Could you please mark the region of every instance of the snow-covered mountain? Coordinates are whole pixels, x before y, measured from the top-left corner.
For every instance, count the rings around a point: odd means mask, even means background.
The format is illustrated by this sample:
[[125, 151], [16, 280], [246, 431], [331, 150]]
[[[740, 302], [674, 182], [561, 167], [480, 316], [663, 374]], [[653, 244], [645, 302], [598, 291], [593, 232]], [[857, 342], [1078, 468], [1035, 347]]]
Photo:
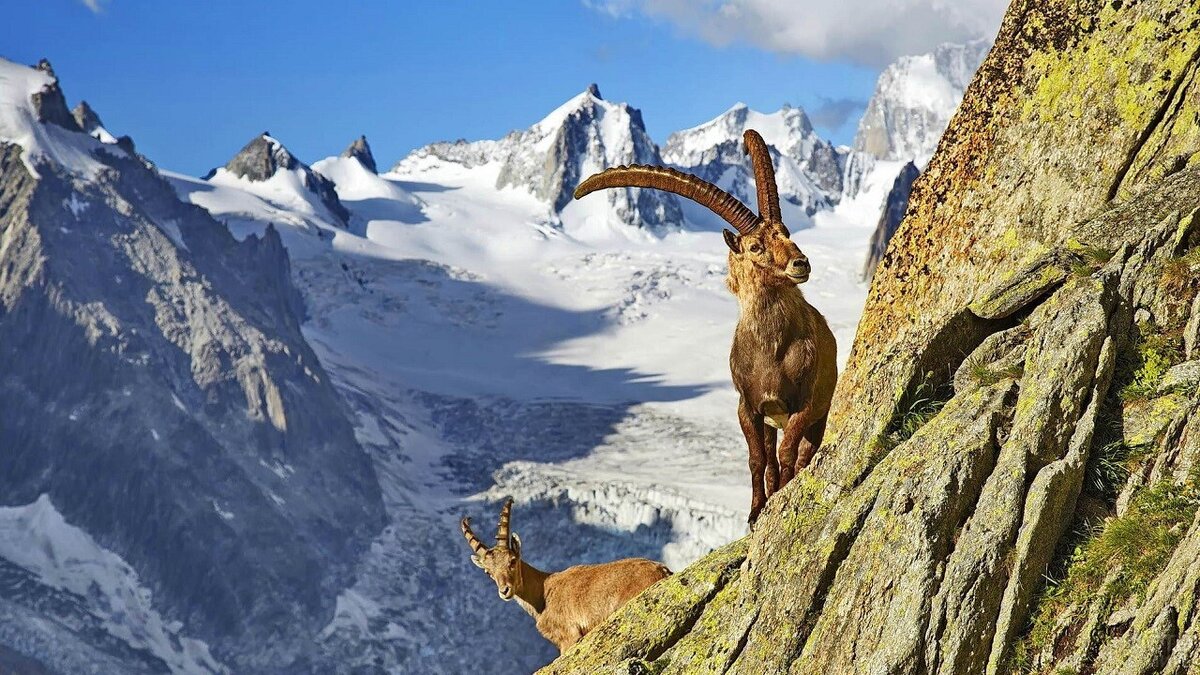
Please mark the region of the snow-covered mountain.
[[903, 57], [886, 68], [878, 79], [875, 91], [858, 126], [853, 148], [881, 160], [912, 161], [923, 167], [936, 148], [937, 143], [961, 100], [966, 87], [991, 47], [991, 40], [982, 39], [963, 44], [941, 44], [932, 53]]
[[393, 173], [415, 174], [438, 169], [440, 164], [452, 164], [490, 174], [496, 189], [511, 188], [529, 193], [543, 204], [542, 221], [565, 225], [569, 231], [605, 235], [629, 225], [652, 229], [680, 226], [682, 218], [677, 199], [667, 193], [633, 188], [609, 191], [583, 202], [573, 202], [573, 189], [582, 179], [605, 168], [625, 164], [662, 164], [658, 148], [646, 132], [640, 111], [624, 103], [604, 101], [595, 83], [526, 130], [514, 131], [499, 140], [441, 142], [418, 149], [393, 167]]
[[84, 132], [75, 117], [101, 128], [95, 113], [72, 115], [48, 63], [32, 69], [0, 59], [0, 422], [0, 644], [41, 668], [64, 673], [132, 673], [297, 672], [314, 650], [310, 637], [324, 627], [367, 544], [384, 526], [384, 509], [374, 465], [357, 441], [345, 404], [301, 331], [300, 297], [292, 283], [290, 260], [274, 227], [237, 240], [204, 210], [180, 201], [173, 187], [128, 143], [107, 143]]
[[[757, 129], [772, 150], [780, 196], [790, 223], [805, 223], [817, 211], [830, 208], [841, 199], [846, 150], [836, 148], [817, 134], [803, 108], [786, 106], [772, 114], [759, 113], [740, 102], [716, 118], [699, 126], [671, 134], [663, 148], [663, 159], [688, 173], [692, 173], [718, 185], [756, 209], [753, 170], [742, 146], [743, 133], [748, 129]], [[707, 219], [698, 208], [688, 214], [694, 219]]]
[[331, 180], [298, 159], [281, 143], [264, 131], [248, 143], [224, 166], [212, 170], [205, 178], [213, 184], [238, 188], [261, 197], [281, 208], [313, 218], [348, 225], [349, 213], [342, 204]]

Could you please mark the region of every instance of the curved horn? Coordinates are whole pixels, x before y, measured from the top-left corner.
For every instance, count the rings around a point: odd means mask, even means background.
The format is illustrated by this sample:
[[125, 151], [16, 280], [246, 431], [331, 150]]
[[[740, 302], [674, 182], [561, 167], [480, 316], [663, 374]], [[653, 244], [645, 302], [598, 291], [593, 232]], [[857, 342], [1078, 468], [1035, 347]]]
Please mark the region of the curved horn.
[[745, 151], [750, 155], [755, 176], [759, 214], [762, 220], [773, 222], [782, 223], [782, 218], [774, 170], [769, 150], [761, 136], [757, 131], [749, 129], [744, 132]]
[[599, 189], [623, 187], [651, 188], [670, 192], [692, 200], [710, 209], [736, 229], [741, 234], [746, 234], [759, 224], [760, 218], [736, 198], [716, 186], [698, 177], [665, 167], [641, 165], [612, 167], [591, 176], [579, 184], [574, 193], [576, 200]]
[[468, 543], [475, 554], [481, 554], [486, 552], [487, 548], [472, 531], [469, 524], [470, 518], [465, 516], [460, 523], [462, 532]]
[[503, 549], [507, 549], [509, 543], [511, 510], [513, 505], [513, 500], [510, 496], [505, 502], [501, 510], [496, 538], [497, 540], [497, 548]]

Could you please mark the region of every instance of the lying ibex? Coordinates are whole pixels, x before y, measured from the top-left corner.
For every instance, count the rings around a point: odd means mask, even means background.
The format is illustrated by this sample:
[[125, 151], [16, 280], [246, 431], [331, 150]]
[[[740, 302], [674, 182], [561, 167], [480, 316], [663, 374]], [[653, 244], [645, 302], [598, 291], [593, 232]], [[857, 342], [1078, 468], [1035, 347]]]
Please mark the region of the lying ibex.
[[[744, 136], [745, 147], [753, 162], [759, 211], [757, 215], [736, 198], [700, 178], [664, 167], [634, 165], [610, 168], [583, 181], [575, 191], [576, 199], [603, 188], [633, 187], [661, 189], [691, 199], [712, 210], [738, 231], [723, 231], [729, 249], [727, 286], [737, 296], [741, 311], [733, 340], [730, 361], [733, 382], [740, 395], [738, 418], [749, 448], [749, 462], [753, 494], [749, 519], [752, 525], [769, 497], [809, 463], [822, 441], [828, 412], [837, 377], [835, 339], [824, 317], [808, 303], [797, 286], [808, 280], [811, 266], [783, 223], [769, 149], [757, 131], [747, 130]], [[776, 428], [785, 430], [776, 457]]]
[[495, 546], [489, 549], [474, 534], [466, 517], [461, 522], [462, 532], [474, 553], [471, 557], [473, 563], [484, 570], [497, 584], [499, 595], [505, 602], [514, 599], [534, 619], [539, 633], [558, 647], [561, 652], [565, 651], [629, 600], [659, 580], [672, 574], [664, 565], [645, 559], [625, 559], [601, 564], [573, 566], [559, 572], [545, 573], [522, 560], [520, 539], [515, 532], [510, 534], [510, 518], [513, 501], [509, 498], [502, 507]]

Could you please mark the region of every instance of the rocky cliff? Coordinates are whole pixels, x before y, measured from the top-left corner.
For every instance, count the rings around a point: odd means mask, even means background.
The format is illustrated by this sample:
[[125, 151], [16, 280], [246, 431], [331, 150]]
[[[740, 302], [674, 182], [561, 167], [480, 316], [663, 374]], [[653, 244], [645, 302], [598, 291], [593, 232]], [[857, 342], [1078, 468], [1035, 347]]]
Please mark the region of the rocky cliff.
[[1197, 125], [1200, 2], [1016, 0], [911, 200], [908, 214], [876, 273], [846, 372], [839, 383], [826, 440], [816, 463], [770, 502], [753, 535], [723, 548], [645, 593], [542, 672], [767, 673], [1194, 673], [1200, 666], [1197, 596], [1200, 591], [1200, 376], [1200, 221], [1200, 135]]

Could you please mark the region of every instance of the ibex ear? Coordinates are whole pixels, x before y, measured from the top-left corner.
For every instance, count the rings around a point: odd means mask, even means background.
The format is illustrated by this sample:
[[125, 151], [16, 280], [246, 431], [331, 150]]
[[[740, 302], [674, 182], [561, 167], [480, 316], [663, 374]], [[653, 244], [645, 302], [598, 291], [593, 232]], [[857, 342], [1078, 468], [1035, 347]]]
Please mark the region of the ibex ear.
[[484, 570], [484, 566], [481, 559], [476, 555], [472, 555], [470, 558], [474, 565]]
[[735, 253], [741, 253], [741, 246], [739, 237], [733, 232], [727, 229], [723, 229], [723, 233], [724, 239], [728, 247]]
[[518, 533], [513, 532], [510, 537], [510, 543], [509, 548], [515, 555], [519, 556], [521, 548], [521, 542]]

